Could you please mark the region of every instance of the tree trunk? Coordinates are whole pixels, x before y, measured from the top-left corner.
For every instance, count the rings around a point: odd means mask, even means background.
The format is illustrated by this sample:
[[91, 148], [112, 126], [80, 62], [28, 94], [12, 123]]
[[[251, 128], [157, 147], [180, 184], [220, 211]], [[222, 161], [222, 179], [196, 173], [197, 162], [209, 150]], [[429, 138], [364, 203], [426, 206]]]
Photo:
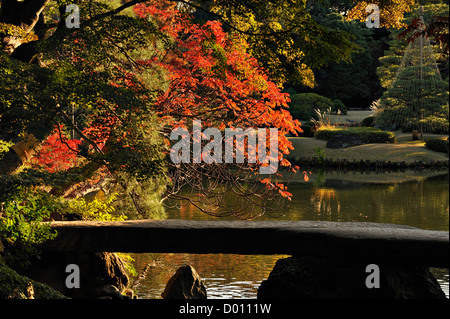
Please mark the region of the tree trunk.
[[18, 168], [30, 160], [39, 147], [40, 145], [39, 141], [31, 134], [26, 134], [23, 140], [13, 145], [0, 161], [0, 174], [11, 174], [15, 172]]
[[[26, 34], [32, 31], [39, 21], [43, 23], [43, 19], [42, 11], [50, 0], [25, 0], [21, 2], [14, 0], [0, 0], [1, 5], [0, 14], [0, 22], [20, 27]], [[12, 57], [15, 51], [19, 51], [15, 55], [16, 58], [24, 62], [30, 62], [36, 51], [35, 52], [36, 40], [28, 43], [23, 43], [21, 38], [16, 36], [8, 35], [0, 35], [2, 44], [2, 50]]]
[[[26, 33], [30, 33], [34, 28], [42, 30], [45, 23], [42, 12], [50, 0], [25, 0], [21, 2], [14, 0], [0, 0], [0, 23], [8, 24], [16, 26], [22, 29]], [[21, 142], [15, 144], [9, 151], [0, 161], [0, 174], [10, 174], [16, 171], [22, 165], [30, 159], [36, 150], [40, 147], [40, 143], [32, 134], [27, 134]], [[36, 47], [37, 41], [23, 43], [23, 37], [21, 37], [0, 33], [1, 49], [13, 58], [28, 63], [32, 62], [36, 52]], [[43, 33], [37, 32], [36, 33], [43, 37]]]

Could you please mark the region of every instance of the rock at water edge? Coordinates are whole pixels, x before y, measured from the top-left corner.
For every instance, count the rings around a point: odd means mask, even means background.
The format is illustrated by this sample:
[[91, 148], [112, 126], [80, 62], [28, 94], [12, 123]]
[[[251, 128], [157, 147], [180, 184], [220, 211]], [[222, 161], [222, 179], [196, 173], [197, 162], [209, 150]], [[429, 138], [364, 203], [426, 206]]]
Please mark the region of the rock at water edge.
[[201, 279], [201, 278], [193, 267], [189, 265], [185, 265], [187, 266], [180, 267], [176, 272], [169, 280], [162, 295], [163, 299], [206, 299], [206, 289]]

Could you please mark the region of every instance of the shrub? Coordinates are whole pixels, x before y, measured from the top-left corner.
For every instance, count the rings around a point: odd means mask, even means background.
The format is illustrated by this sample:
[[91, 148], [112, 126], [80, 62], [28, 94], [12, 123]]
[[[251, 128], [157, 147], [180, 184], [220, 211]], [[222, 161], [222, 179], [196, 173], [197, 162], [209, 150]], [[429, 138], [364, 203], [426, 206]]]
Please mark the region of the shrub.
[[338, 99], [336, 99], [332, 101], [333, 105], [331, 110], [333, 113], [337, 113], [339, 109], [340, 113], [346, 115], [347, 113], [347, 108], [344, 103], [340, 100]]
[[361, 139], [363, 143], [396, 143], [395, 135], [393, 132], [383, 131], [379, 129], [375, 128], [367, 127], [353, 127], [349, 128], [319, 128], [315, 134], [318, 139], [328, 140], [337, 135], [358, 135]]
[[375, 116], [369, 116], [365, 118], [361, 121], [361, 126], [366, 127], [371, 127], [375, 124], [374, 123]]
[[314, 129], [315, 125], [313, 122], [309, 121], [303, 121], [305, 122], [301, 122], [301, 127], [303, 131], [302, 133], [299, 133], [299, 136], [304, 137], [314, 137]]
[[38, 254], [38, 250], [35, 246], [55, 237], [56, 233], [51, 229], [48, 223], [43, 223], [43, 221], [48, 219], [52, 210], [52, 204], [44, 191], [21, 189], [4, 204], [0, 220], [0, 240], [5, 244], [4, 259], [13, 265], [26, 266], [29, 264], [29, 257]]
[[82, 198], [70, 199], [68, 200], [60, 197], [54, 196], [43, 190], [32, 188], [19, 187], [14, 194], [10, 196], [6, 202], [2, 203], [2, 210], [0, 210], [0, 240], [5, 247], [4, 257], [6, 262], [10, 265], [16, 265], [20, 267], [29, 265], [29, 256], [39, 255], [40, 251], [36, 247], [40, 244], [55, 237], [57, 233], [50, 226], [48, 221], [59, 213], [64, 220], [67, 217], [71, 219], [118, 221], [124, 220], [127, 216], [122, 216], [118, 214], [113, 215], [114, 209], [111, 203], [116, 199], [116, 195], [111, 195], [103, 200], [95, 199], [89, 202]]
[[291, 96], [291, 101], [289, 104], [289, 110], [294, 119], [303, 120], [310, 120], [311, 118], [318, 119], [317, 114], [315, 111], [317, 109], [323, 112], [333, 108], [333, 102], [329, 99], [320, 95], [313, 93], [303, 93], [299, 94], [295, 94]]
[[290, 96], [292, 96], [298, 93], [291, 87], [289, 87], [285, 89], [281, 92], [285, 93], [289, 93]]
[[122, 221], [126, 219], [126, 216], [118, 215], [113, 214], [115, 210], [111, 203], [116, 200], [117, 196], [114, 194], [102, 200], [95, 198], [89, 202], [84, 198], [76, 198], [66, 202], [65, 205], [65, 214], [78, 215], [79, 219], [88, 220], [113, 221]]
[[[405, 131], [422, 128], [425, 132], [448, 132], [449, 123], [448, 86], [448, 82], [440, 80], [436, 76], [435, 69], [428, 66], [421, 69], [416, 65], [406, 67], [400, 71], [395, 80], [391, 86], [382, 96], [379, 103], [380, 107], [376, 125], [383, 128], [401, 128]], [[423, 78], [417, 76], [423, 72]]]
[[413, 125], [412, 123], [408, 123], [403, 127], [402, 128], [402, 132], [410, 132], [415, 129], [420, 131], [420, 123], [422, 123], [423, 124], [424, 132], [427, 132], [435, 134], [448, 134], [449, 132], [449, 123], [448, 119], [443, 118], [439, 118], [435, 116], [428, 116], [427, 118], [421, 119], [417, 125]]
[[427, 148], [434, 151], [448, 153], [449, 151], [449, 142], [448, 138], [445, 140], [437, 138], [432, 139], [428, 140], [427, 140], [425, 145], [426, 147]]

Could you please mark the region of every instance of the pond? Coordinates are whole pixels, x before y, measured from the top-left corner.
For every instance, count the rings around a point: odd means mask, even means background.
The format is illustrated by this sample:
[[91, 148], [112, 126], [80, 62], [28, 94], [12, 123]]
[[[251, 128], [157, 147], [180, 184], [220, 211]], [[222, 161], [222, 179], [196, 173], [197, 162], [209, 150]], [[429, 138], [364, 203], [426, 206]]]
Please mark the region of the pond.
[[[259, 220], [300, 220], [372, 222], [400, 224], [431, 230], [449, 231], [449, 185], [448, 172], [432, 172], [427, 174], [411, 172], [384, 174], [349, 172], [345, 173], [310, 173], [308, 182], [291, 182], [288, 189], [293, 195], [292, 201], [277, 214], [261, 216]], [[235, 255], [231, 254], [164, 254], [149, 253], [145, 254], [131, 254], [136, 261], [135, 266], [139, 276], [135, 278], [133, 286], [139, 298], [148, 299], [159, 299], [167, 282], [179, 267], [188, 264], [192, 265], [203, 279], [209, 299], [220, 298], [256, 298], [257, 289], [262, 280], [266, 280], [277, 260], [288, 256]], [[218, 218], [204, 214], [191, 205], [184, 205], [178, 208], [168, 209], [168, 219], [212, 220]], [[448, 297], [449, 293], [449, 278], [448, 269], [431, 268], [432, 272]]]

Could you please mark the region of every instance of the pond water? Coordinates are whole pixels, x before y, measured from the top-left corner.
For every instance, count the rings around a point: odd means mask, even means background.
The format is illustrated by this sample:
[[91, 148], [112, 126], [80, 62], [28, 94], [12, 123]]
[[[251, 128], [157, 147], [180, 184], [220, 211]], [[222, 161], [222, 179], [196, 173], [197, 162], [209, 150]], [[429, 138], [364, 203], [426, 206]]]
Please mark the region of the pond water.
[[[309, 182], [292, 182], [289, 186], [289, 190], [293, 195], [292, 201], [277, 214], [261, 216], [259, 220], [300, 220], [372, 222], [400, 224], [431, 230], [449, 231], [449, 185], [448, 172], [434, 173], [428, 175], [411, 173], [377, 175], [355, 172], [342, 174], [309, 174]], [[159, 299], [167, 282], [179, 267], [188, 264], [192, 265], [203, 279], [209, 299], [220, 298], [256, 298], [257, 289], [262, 280], [266, 280], [277, 260], [288, 256], [276, 255], [272, 256], [221, 254], [131, 254], [135, 261], [135, 266], [139, 276], [134, 279], [133, 288], [141, 299]], [[178, 208], [168, 209], [168, 219], [211, 220], [218, 218], [204, 214], [191, 205], [184, 205]], [[449, 276], [448, 269], [431, 268], [432, 272], [448, 297], [449, 293]]]

